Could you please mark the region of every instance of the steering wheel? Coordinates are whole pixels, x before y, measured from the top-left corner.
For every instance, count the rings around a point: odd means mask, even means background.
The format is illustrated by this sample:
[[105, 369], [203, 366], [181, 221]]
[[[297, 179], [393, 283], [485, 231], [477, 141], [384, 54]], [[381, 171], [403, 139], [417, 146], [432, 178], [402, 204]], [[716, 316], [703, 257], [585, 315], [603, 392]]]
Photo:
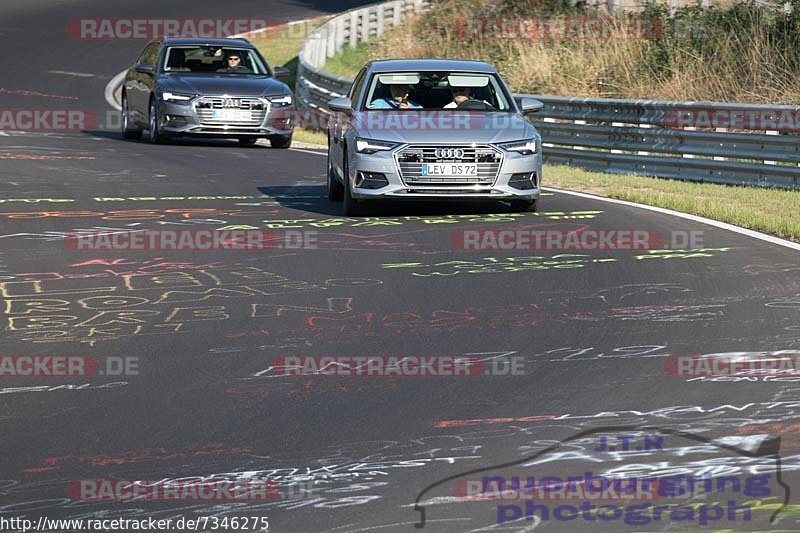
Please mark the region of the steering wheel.
[[490, 110], [495, 108], [482, 100], [469, 98], [471, 99], [466, 100], [457, 106], [457, 109], [478, 110]]

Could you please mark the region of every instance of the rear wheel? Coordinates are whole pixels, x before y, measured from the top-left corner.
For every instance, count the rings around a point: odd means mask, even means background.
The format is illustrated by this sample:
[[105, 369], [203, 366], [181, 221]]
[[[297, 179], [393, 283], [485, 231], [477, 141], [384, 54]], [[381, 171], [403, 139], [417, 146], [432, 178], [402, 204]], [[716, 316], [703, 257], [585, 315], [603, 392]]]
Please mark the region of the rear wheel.
[[160, 123], [160, 117], [158, 116], [157, 107], [154, 99], [151, 98], [149, 108], [149, 122], [150, 142], [153, 144], [162, 144], [166, 141], [166, 137], [160, 131], [159, 125]]
[[142, 128], [131, 128], [131, 121], [128, 106], [128, 101], [126, 93], [123, 92], [121, 106], [121, 129], [123, 138], [132, 140], [141, 139], [143, 132]]
[[279, 149], [287, 149], [291, 146], [292, 138], [292, 133], [287, 136], [274, 136], [269, 138], [271, 147]]
[[343, 197], [344, 189], [343, 185], [339, 182], [334, 173], [330, 152], [330, 144], [329, 147], [327, 161], [327, 189], [328, 199], [331, 201], [342, 201]]

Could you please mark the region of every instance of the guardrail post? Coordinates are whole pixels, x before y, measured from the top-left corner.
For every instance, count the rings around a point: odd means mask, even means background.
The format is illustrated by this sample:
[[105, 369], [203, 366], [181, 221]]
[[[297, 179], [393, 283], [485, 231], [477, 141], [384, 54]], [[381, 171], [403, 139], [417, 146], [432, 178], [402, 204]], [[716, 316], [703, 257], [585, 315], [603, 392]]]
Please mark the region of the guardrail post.
[[356, 11], [352, 11], [350, 14], [350, 22], [349, 45], [351, 48], [356, 46], [358, 41], [358, 25], [359, 13]]
[[381, 36], [384, 32], [385, 4], [378, 4], [376, 12], [377, 16], [376, 23], [376, 35]]

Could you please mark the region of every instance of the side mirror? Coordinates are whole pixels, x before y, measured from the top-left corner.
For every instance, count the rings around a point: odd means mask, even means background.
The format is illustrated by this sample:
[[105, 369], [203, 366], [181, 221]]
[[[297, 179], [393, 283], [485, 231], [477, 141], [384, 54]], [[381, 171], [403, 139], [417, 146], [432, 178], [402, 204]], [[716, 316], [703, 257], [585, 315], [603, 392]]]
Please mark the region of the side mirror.
[[273, 69], [274, 77], [277, 78], [281, 78], [288, 77], [290, 74], [290, 70], [284, 67], [276, 67]]
[[154, 73], [153, 65], [149, 63], [140, 63], [135, 66], [135, 71], [139, 73], [152, 74]]
[[522, 113], [530, 113], [537, 112], [542, 110], [544, 106], [543, 102], [533, 98], [529, 97], [522, 97], [520, 100], [520, 106]]
[[328, 105], [329, 109], [335, 112], [340, 112], [349, 114], [353, 112], [352, 101], [347, 97], [339, 97], [328, 101]]

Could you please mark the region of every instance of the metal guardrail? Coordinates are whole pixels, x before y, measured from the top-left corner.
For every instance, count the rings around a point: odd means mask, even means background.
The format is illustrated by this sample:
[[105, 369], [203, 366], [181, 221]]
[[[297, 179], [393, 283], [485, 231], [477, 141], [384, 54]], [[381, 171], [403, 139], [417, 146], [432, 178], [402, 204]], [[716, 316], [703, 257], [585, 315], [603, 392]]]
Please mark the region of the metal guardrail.
[[[555, 96], [515, 94], [515, 97], [530, 96], [544, 102], [544, 109], [530, 118], [543, 137], [545, 162], [614, 173], [629, 173], [686, 180], [800, 190], [800, 106], [560, 97]], [[396, 0], [346, 12], [334, 17], [316, 29], [305, 41], [300, 53], [295, 97], [300, 107], [326, 112], [328, 99], [346, 95], [353, 79], [325, 72], [322, 68], [326, 60], [347, 44], [353, 45], [381, 34], [384, 28], [401, 23], [408, 12], [426, 9], [431, 0]]]
[[638, 174], [687, 180], [791, 189], [800, 189], [800, 107], [789, 105], [773, 105], [561, 97], [529, 95], [544, 102], [544, 110], [531, 119], [543, 137], [545, 161], [554, 164], [567, 164], [600, 171]]

